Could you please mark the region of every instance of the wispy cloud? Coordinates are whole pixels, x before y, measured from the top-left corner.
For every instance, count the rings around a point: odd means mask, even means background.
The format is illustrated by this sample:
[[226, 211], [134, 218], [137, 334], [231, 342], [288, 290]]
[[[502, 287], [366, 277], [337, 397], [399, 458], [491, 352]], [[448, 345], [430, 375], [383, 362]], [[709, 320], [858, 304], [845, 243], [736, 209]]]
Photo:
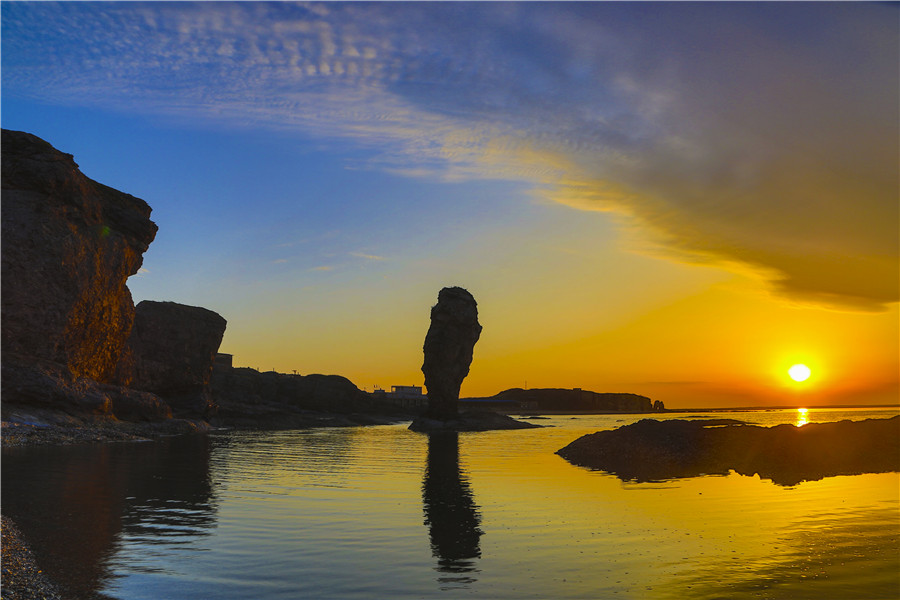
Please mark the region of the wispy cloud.
[[783, 296], [838, 307], [874, 310], [898, 299], [898, 97], [896, 5], [838, 3], [762, 4], [520, 3], [6, 3], [3, 18], [4, 93], [203, 119], [240, 126], [291, 128], [333, 139], [341, 137], [377, 151], [374, 167], [409, 176], [444, 179], [501, 178], [530, 181], [545, 198], [581, 209], [613, 211], [654, 243], [652, 251], [675, 260], [708, 262], [760, 274]]
[[383, 261], [387, 259], [381, 256], [363, 253], [361, 252], [350, 252], [349, 255], [355, 257], [375, 261]]

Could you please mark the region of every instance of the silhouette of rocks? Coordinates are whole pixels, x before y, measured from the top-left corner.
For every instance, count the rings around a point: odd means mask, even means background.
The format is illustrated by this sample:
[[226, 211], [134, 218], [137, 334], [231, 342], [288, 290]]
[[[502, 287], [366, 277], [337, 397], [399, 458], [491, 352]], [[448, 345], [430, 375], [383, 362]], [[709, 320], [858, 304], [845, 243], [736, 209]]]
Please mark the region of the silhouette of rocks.
[[445, 421], [457, 418], [459, 393], [462, 381], [468, 374], [473, 356], [473, 349], [480, 336], [482, 329], [477, 317], [477, 305], [472, 295], [465, 289], [458, 287], [450, 287], [440, 290], [437, 304], [431, 308], [431, 323], [424, 342], [424, 362], [422, 367], [428, 398], [428, 409], [425, 416], [431, 419]]
[[431, 419], [427, 417], [418, 417], [410, 424], [409, 429], [413, 431], [425, 433], [438, 432], [481, 431], [515, 429], [543, 428], [543, 426], [525, 421], [520, 421], [506, 415], [490, 411], [472, 411], [458, 414], [456, 418], [447, 420]]
[[600, 393], [582, 389], [542, 388], [525, 389], [521, 388], [512, 388], [501, 392], [490, 398], [490, 400], [514, 404], [521, 409], [533, 410], [583, 412], [608, 412], [639, 413], [664, 410], [660, 401], [653, 402], [650, 398], [632, 393]]
[[611, 431], [603, 431], [581, 437], [556, 453], [576, 465], [609, 472], [624, 480], [650, 481], [715, 474], [727, 474], [731, 470], [750, 476], [756, 474], [779, 485], [791, 486], [807, 480], [817, 480], [829, 476], [900, 471], [900, 416], [889, 419], [874, 419], [805, 425], [799, 428], [785, 423], [771, 428], [730, 423], [716, 426], [714, 422], [677, 420], [659, 421], [646, 419]]
[[2, 351], [63, 364], [75, 376], [109, 383], [132, 326], [133, 302], [125, 281], [141, 267], [143, 254], [156, 235], [157, 227], [149, 218], [151, 208], [142, 200], [93, 181], [82, 174], [71, 155], [60, 152], [46, 142], [28, 133], [2, 130]]
[[219, 410], [212, 420], [214, 425], [253, 429], [286, 429], [316, 426], [343, 426], [397, 422], [408, 415], [391, 416], [397, 413], [394, 408], [381, 403], [365, 392], [359, 389], [348, 379], [335, 375], [299, 375], [257, 371], [249, 368], [235, 368], [217, 364], [213, 370], [210, 388]]
[[125, 350], [120, 361], [117, 375], [120, 383], [162, 396], [177, 415], [185, 416], [208, 417], [215, 413], [215, 405], [209, 392], [209, 384], [215, 358], [226, 328], [226, 320], [216, 313], [207, 309], [170, 302], [141, 301], [135, 309], [134, 324]]

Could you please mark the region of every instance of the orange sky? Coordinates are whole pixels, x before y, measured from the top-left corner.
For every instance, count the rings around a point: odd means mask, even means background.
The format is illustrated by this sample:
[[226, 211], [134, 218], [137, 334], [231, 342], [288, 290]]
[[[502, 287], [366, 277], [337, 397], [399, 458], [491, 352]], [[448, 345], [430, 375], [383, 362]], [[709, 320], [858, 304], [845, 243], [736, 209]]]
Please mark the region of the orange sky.
[[[488, 395], [513, 387], [572, 387], [643, 394], [674, 407], [898, 403], [900, 276], [900, 95], [898, 5], [889, 3], [661, 2], [88, 3], [6, 2], [3, 7], [2, 126], [34, 133], [75, 158], [85, 175], [148, 201], [160, 231], [129, 287], [136, 299], [168, 300], [210, 308], [229, 321], [221, 351], [234, 354], [234, 364], [284, 372], [341, 374], [363, 388], [422, 384], [422, 347], [431, 308], [442, 286], [465, 286], [477, 299], [484, 331], [462, 394]], [[813, 369], [807, 384], [792, 384], [786, 371], [796, 361]]]

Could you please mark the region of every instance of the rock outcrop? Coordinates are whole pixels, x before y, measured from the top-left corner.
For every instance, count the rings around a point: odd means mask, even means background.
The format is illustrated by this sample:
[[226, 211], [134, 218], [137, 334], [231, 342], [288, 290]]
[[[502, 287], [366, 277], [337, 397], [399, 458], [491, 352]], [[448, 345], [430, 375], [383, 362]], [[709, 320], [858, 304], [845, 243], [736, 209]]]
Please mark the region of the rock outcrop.
[[410, 418], [389, 404], [379, 401], [357, 387], [349, 380], [341, 376], [316, 374], [300, 375], [258, 371], [250, 368], [235, 368], [218, 364], [214, 366], [211, 382], [211, 392], [219, 410], [212, 420], [213, 425], [251, 429], [287, 429], [317, 426], [342, 426], [389, 423]]
[[457, 417], [459, 392], [463, 380], [468, 375], [473, 356], [473, 349], [480, 336], [483, 327], [478, 323], [477, 305], [472, 295], [465, 289], [458, 287], [451, 287], [440, 290], [437, 304], [431, 308], [431, 323], [424, 342], [424, 362], [422, 367], [429, 404], [426, 417], [438, 420], [451, 420]]
[[[203, 417], [208, 402], [202, 398], [214, 355], [222, 336], [224, 320], [208, 311], [186, 307], [174, 309], [174, 322], [163, 326], [154, 311], [139, 311], [139, 326], [135, 328], [135, 307], [125, 281], [141, 267], [143, 254], [155, 237], [157, 227], [149, 218], [152, 209], [142, 200], [93, 181], [81, 173], [72, 157], [29, 133], [2, 130], [2, 330], [2, 389], [4, 417], [34, 415], [36, 422], [69, 421], [73, 424], [97, 421], [166, 421], [173, 417], [170, 405], [159, 396], [164, 393], [177, 410]], [[164, 346], [166, 357], [158, 356]]]
[[600, 393], [582, 389], [540, 388], [527, 389], [513, 388], [501, 392], [488, 399], [498, 403], [503, 402], [516, 406], [522, 410], [547, 411], [617, 413], [640, 413], [665, 410], [661, 401], [653, 402], [650, 398], [632, 393]]
[[714, 474], [727, 474], [731, 470], [750, 476], [757, 474], [780, 485], [791, 486], [806, 480], [817, 480], [828, 476], [900, 471], [900, 416], [889, 419], [874, 419], [805, 425], [801, 427], [785, 424], [769, 428], [730, 422], [670, 420], [660, 421], [647, 419], [610, 431], [603, 431], [581, 437], [556, 453], [573, 464], [611, 473], [624, 480], [651, 481]]
[[142, 200], [93, 181], [81, 173], [71, 155], [60, 152], [46, 142], [26, 132], [2, 131], [2, 352], [51, 361], [66, 366], [72, 375], [109, 383], [132, 326], [133, 302], [125, 280], [140, 269], [143, 253], [154, 238], [158, 227], [149, 219], [151, 208]]
[[542, 428], [542, 425], [521, 421], [509, 416], [491, 411], [468, 411], [458, 414], [455, 418], [447, 420], [424, 417], [418, 417], [410, 424], [409, 429], [416, 432], [425, 433], [504, 430]]
[[210, 394], [209, 385], [215, 357], [226, 328], [226, 320], [216, 313], [207, 309], [170, 302], [142, 301], [135, 308], [134, 325], [117, 369], [117, 382], [135, 389], [157, 394], [166, 400], [176, 415], [207, 418], [215, 413], [215, 405]]

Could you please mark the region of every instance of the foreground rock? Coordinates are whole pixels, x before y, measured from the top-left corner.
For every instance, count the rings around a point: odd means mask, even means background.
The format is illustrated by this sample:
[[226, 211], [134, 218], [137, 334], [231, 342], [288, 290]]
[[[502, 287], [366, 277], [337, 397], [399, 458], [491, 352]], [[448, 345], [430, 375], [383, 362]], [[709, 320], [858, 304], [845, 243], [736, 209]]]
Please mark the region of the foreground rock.
[[443, 420], [430, 418], [426, 416], [415, 418], [408, 428], [413, 431], [426, 433], [448, 431], [479, 431], [540, 428], [542, 425], [517, 420], [509, 416], [489, 411], [469, 412], [460, 413], [455, 419]]
[[86, 377], [102, 383], [109, 383], [132, 326], [134, 306], [125, 280], [140, 269], [143, 254], [156, 235], [157, 227], [149, 218], [151, 208], [142, 200], [93, 181], [81, 173], [71, 155], [60, 152], [46, 142], [28, 133], [2, 130], [2, 352], [52, 361], [65, 366], [75, 377]]
[[889, 419], [875, 419], [806, 425], [800, 428], [787, 424], [769, 428], [731, 423], [715, 426], [706, 421], [667, 420], [659, 421], [646, 419], [611, 431], [603, 431], [581, 437], [556, 453], [573, 464], [611, 473], [624, 480], [652, 481], [709, 474], [726, 474], [731, 470], [750, 476], [757, 474], [780, 485], [794, 485], [807, 480], [817, 480], [829, 476], [900, 471], [900, 416]]
[[118, 367], [118, 379], [122, 384], [161, 396], [172, 408], [176, 415], [206, 418], [214, 414], [216, 407], [209, 392], [209, 384], [215, 358], [226, 328], [226, 320], [216, 313], [207, 309], [170, 302], [141, 301], [135, 309], [134, 325]]
[[451, 420], [457, 418], [459, 393], [462, 382], [467, 375], [472, 361], [474, 345], [478, 341], [482, 328], [478, 321], [476, 301], [468, 291], [459, 287], [450, 287], [440, 290], [437, 304], [431, 308], [431, 323], [423, 345], [424, 359], [422, 368], [428, 397], [427, 418], [439, 420]]

